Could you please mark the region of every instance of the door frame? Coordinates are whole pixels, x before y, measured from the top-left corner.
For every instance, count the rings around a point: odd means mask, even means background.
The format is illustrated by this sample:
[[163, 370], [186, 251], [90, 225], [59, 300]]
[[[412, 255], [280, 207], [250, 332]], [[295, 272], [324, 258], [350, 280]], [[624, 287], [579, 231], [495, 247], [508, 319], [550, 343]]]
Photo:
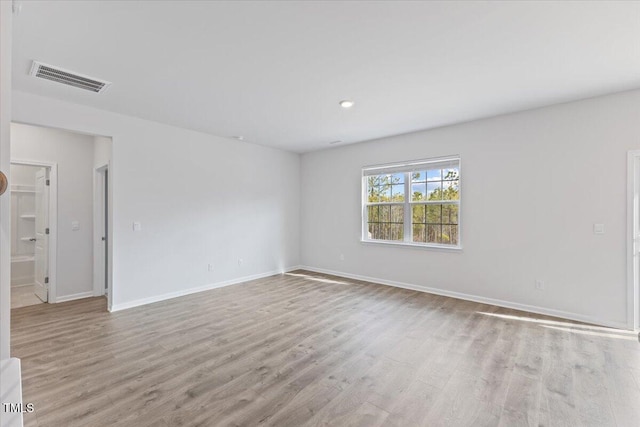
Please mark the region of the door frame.
[[630, 150], [627, 156], [627, 325], [629, 329], [634, 330], [640, 328], [640, 254], [636, 262], [636, 244], [640, 246], [640, 241], [636, 242], [635, 236], [640, 236], [640, 150]]
[[[93, 288], [94, 296], [100, 296], [105, 295], [104, 291], [105, 281], [104, 282], [106, 270], [106, 280], [108, 307], [111, 307], [112, 285], [111, 275], [112, 269], [111, 237], [112, 217], [111, 186], [111, 178], [110, 161], [100, 166], [94, 167], [93, 225]], [[108, 171], [107, 178], [107, 218], [104, 217], [105, 208], [104, 204], [105, 196], [104, 192], [105, 188], [105, 171]], [[104, 232], [102, 228], [106, 220], [108, 227], [106, 235], [106, 244], [103, 252], [101, 248], [101, 243]], [[110, 264], [105, 266], [104, 262], [106, 256]]]
[[104, 171], [108, 168], [107, 164], [99, 167], [94, 167], [93, 182], [94, 186], [93, 197], [93, 292], [95, 297], [104, 295], [104, 289], [106, 284], [104, 275], [105, 269], [104, 260], [105, 254], [102, 248], [102, 237], [106, 237], [102, 229], [104, 222]]
[[57, 190], [58, 186], [57, 163], [53, 162], [45, 162], [32, 160], [18, 159], [11, 158], [10, 163], [16, 165], [23, 165], [47, 168], [49, 172], [49, 178], [50, 183], [49, 188], [49, 221], [48, 276], [49, 278], [47, 298], [48, 303], [57, 303], [57, 235]]

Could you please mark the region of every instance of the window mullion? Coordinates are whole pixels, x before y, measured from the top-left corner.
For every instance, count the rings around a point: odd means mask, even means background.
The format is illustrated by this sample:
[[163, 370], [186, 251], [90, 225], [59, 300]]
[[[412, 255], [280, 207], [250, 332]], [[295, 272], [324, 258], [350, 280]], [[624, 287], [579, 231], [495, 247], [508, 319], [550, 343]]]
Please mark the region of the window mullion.
[[404, 186], [405, 190], [404, 205], [404, 242], [412, 242], [412, 229], [411, 224], [412, 216], [410, 200], [411, 200], [411, 181], [410, 183], [411, 176], [411, 172], [405, 172]]

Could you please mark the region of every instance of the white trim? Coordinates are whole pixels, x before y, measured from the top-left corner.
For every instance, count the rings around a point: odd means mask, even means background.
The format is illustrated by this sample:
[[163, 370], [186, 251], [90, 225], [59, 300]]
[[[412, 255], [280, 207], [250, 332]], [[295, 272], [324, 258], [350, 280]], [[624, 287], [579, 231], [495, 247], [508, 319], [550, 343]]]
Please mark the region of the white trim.
[[[108, 283], [105, 284], [105, 268], [104, 264], [105, 250], [108, 254], [108, 246], [102, 251], [103, 226], [105, 221], [104, 214], [104, 200], [105, 196], [104, 191], [105, 186], [104, 179], [105, 175], [104, 172], [109, 170], [109, 161], [105, 164], [94, 168], [93, 179], [94, 188], [93, 195], [93, 290], [94, 296], [100, 296], [105, 295], [104, 289], [105, 285], [109, 287]], [[105, 236], [107, 239], [107, 246], [109, 242], [109, 236]], [[106, 218], [107, 222], [110, 219]]]
[[320, 273], [332, 275], [389, 286], [445, 296], [475, 302], [540, 314], [588, 323], [620, 329], [628, 329], [627, 324], [623, 322], [618, 322], [600, 319], [580, 314], [525, 304], [490, 298], [436, 288], [388, 280], [319, 268], [307, 266], [300, 266], [300, 269]]
[[360, 243], [367, 245], [399, 246], [400, 247], [413, 248], [437, 250], [442, 250], [445, 252], [462, 252], [463, 248], [459, 245], [430, 244], [399, 241], [370, 240], [369, 240], [361, 240]]
[[640, 316], [639, 311], [640, 299], [640, 274], [635, 258], [635, 246], [634, 242], [635, 238], [640, 232], [636, 226], [639, 222], [639, 217], [640, 200], [638, 200], [638, 193], [640, 193], [640, 150], [630, 150], [627, 155], [627, 311], [626, 316], [628, 329], [636, 329], [640, 327]]
[[50, 182], [49, 189], [49, 249], [48, 254], [49, 258], [48, 267], [48, 275], [49, 279], [48, 288], [48, 303], [54, 303], [59, 302], [57, 296], [57, 230], [58, 226], [57, 217], [58, 183], [58, 165], [54, 162], [45, 162], [32, 160], [16, 159], [12, 158], [10, 163], [18, 165], [36, 166], [48, 168], [49, 172], [48, 178]]
[[93, 291], [85, 291], [87, 292], [83, 292], [64, 296], [61, 296], [56, 299], [56, 303], [58, 303], [81, 299], [92, 297], [94, 297]]
[[[108, 210], [108, 217], [107, 221], [108, 223], [107, 246], [108, 256], [107, 258], [110, 263], [107, 274], [108, 275], [107, 296], [107, 307], [108, 311], [111, 311], [114, 290], [113, 275], [115, 260], [113, 251], [114, 245], [114, 221], [113, 221], [115, 209], [114, 208], [114, 185], [112, 160], [109, 160], [107, 164], [108, 173], [107, 177], [108, 181], [108, 192], [107, 196]], [[113, 138], [111, 138], [111, 146], [113, 150]]]
[[414, 171], [424, 169], [423, 166], [442, 164], [457, 162], [459, 162], [460, 156], [458, 155], [452, 155], [450, 156], [438, 157], [418, 160], [395, 162], [383, 164], [364, 166], [362, 169], [364, 176], [369, 175], [375, 175], [388, 173], [390, 174], [398, 172], [406, 172], [409, 170]]
[[303, 268], [300, 266], [293, 266], [284, 269], [283, 271], [273, 271], [231, 279], [226, 281], [208, 284], [201, 286], [178, 291], [171, 292], [159, 295], [118, 304], [113, 304], [109, 309], [110, 312], [114, 312], [162, 301], [201, 292], [224, 287], [243, 283], [249, 281], [277, 275]]
[[[391, 168], [388, 174], [402, 173], [404, 177], [404, 190], [405, 200], [400, 202], [368, 202], [367, 181], [368, 177], [375, 175], [370, 173], [372, 170], [377, 171], [377, 166], [362, 167], [361, 190], [361, 243], [386, 244], [390, 245], [441, 249], [446, 247], [455, 250], [462, 250], [462, 242], [462, 162], [460, 154], [445, 157], [409, 162], [398, 164], [382, 165], [381, 167], [386, 169]], [[412, 178], [410, 170], [394, 169], [405, 165], [422, 165], [435, 164], [455, 161], [458, 168], [458, 200], [426, 201], [411, 201], [411, 193]], [[456, 225], [458, 230], [458, 241], [456, 245], [413, 242], [412, 217], [412, 205], [428, 205], [430, 204], [437, 205], [458, 205], [458, 221]], [[381, 205], [398, 206], [404, 206], [403, 230], [404, 240], [400, 241], [370, 239], [368, 229], [368, 207]], [[440, 182], [445, 182], [442, 176]]]

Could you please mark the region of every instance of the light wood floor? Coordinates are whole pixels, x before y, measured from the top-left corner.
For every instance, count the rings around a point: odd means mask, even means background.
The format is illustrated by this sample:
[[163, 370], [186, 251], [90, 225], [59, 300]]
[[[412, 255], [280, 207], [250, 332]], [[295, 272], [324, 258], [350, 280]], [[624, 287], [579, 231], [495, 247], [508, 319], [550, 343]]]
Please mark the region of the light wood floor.
[[521, 426], [640, 426], [640, 346], [634, 333], [586, 325], [401, 289], [299, 271], [110, 314], [101, 298], [19, 308], [12, 311], [12, 354], [22, 359], [24, 401], [35, 403], [36, 413], [26, 415], [26, 426], [198, 426], [255, 425], [288, 426], [318, 425], [337, 426]]

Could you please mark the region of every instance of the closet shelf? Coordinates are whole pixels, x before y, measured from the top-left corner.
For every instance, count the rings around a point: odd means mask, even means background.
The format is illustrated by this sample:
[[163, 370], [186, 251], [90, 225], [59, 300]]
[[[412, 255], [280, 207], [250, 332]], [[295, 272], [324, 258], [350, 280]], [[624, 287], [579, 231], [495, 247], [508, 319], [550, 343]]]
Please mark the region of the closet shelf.
[[35, 214], [24, 214], [20, 215], [20, 218], [25, 219], [35, 219]]

